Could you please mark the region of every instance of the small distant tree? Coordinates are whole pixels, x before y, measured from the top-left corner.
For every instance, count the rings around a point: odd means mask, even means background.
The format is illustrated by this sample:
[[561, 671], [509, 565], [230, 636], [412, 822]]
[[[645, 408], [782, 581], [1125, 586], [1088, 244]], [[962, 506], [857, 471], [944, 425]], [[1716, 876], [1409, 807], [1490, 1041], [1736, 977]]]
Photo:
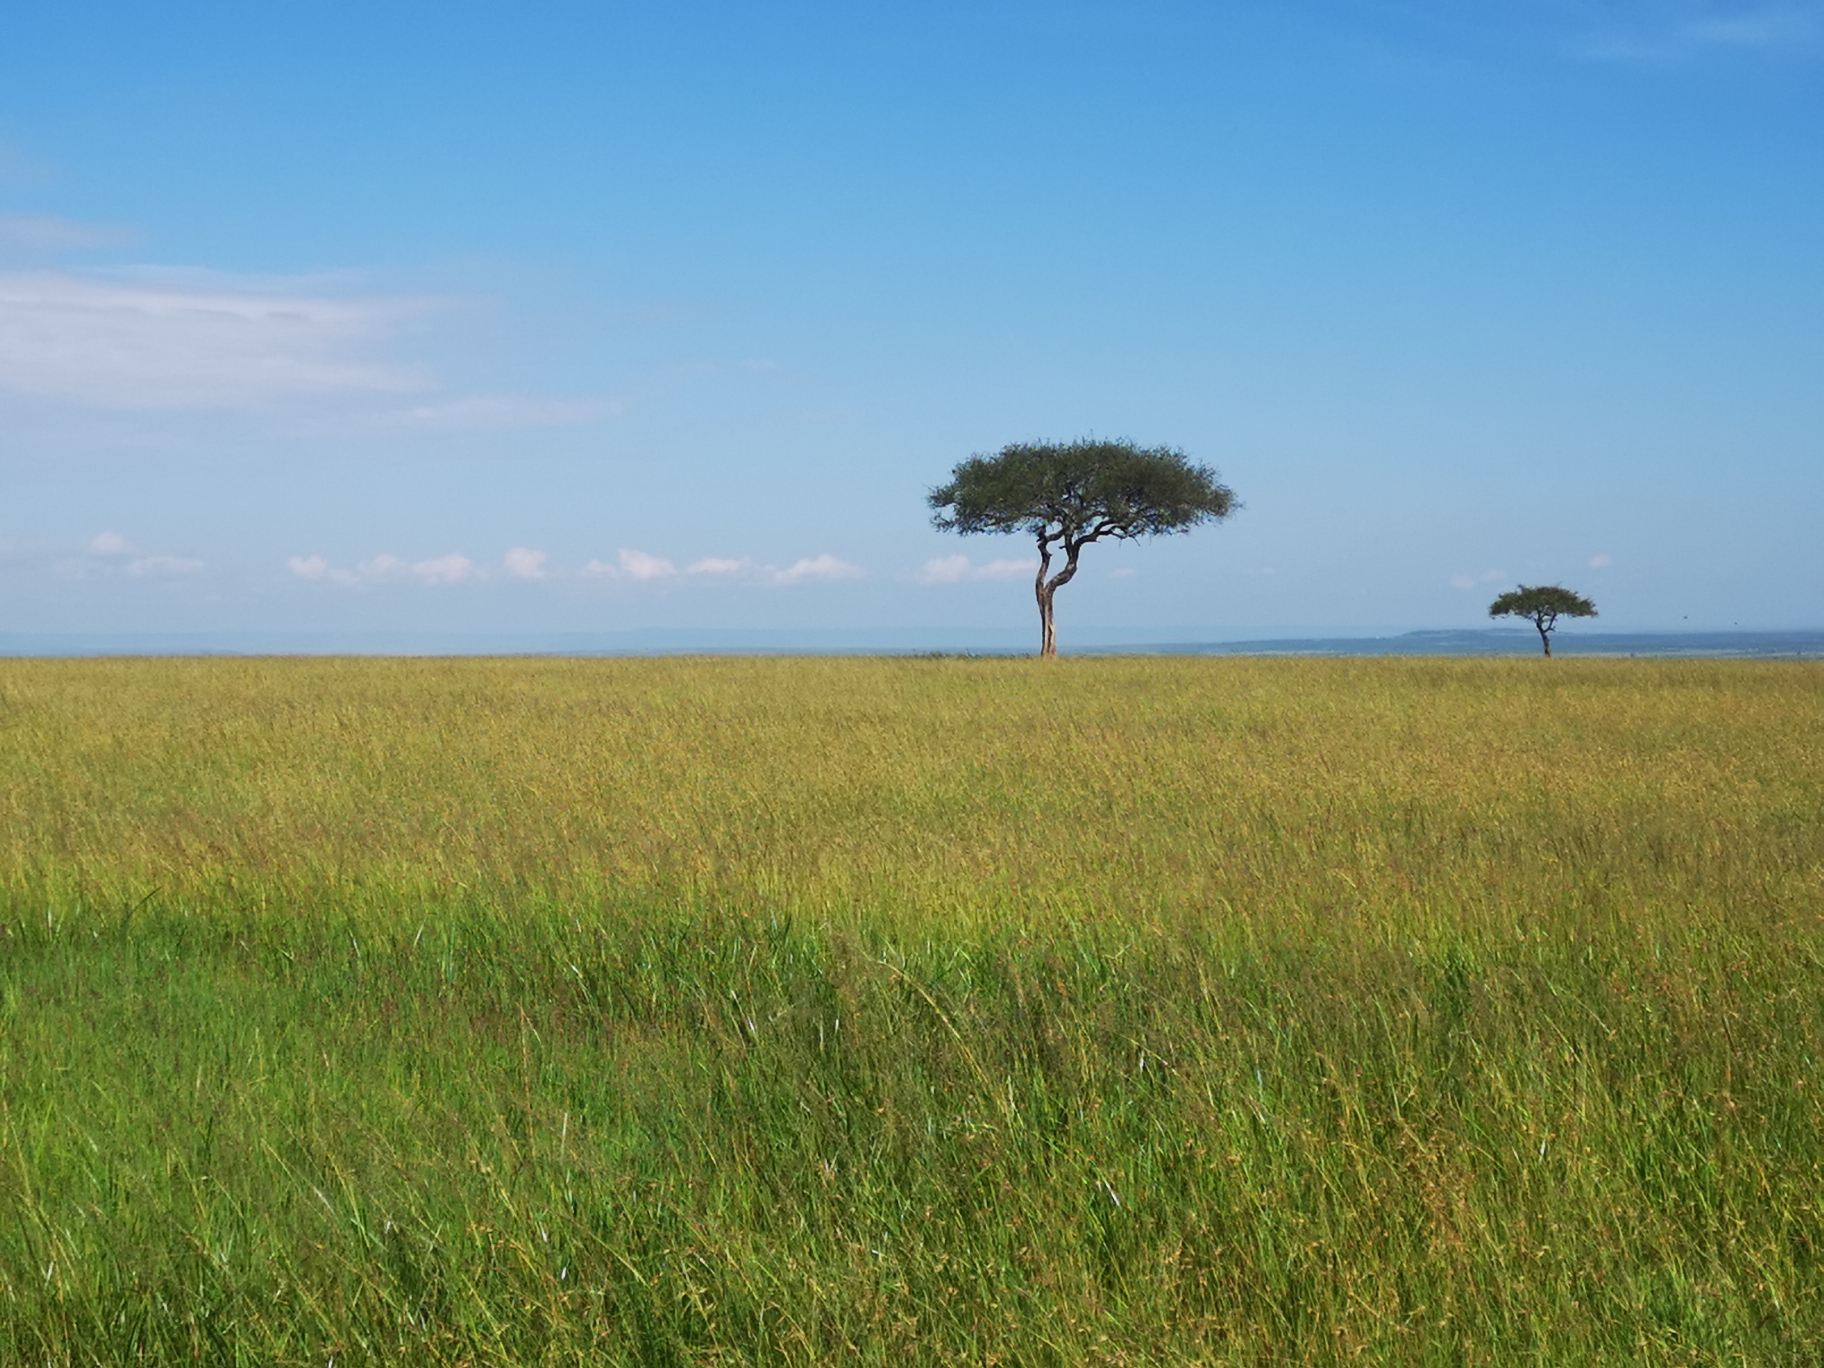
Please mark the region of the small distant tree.
[[[1041, 657], [1057, 655], [1053, 602], [1056, 591], [1076, 575], [1082, 548], [1103, 538], [1128, 539], [1187, 531], [1200, 522], [1223, 519], [1238, 505], [1211, 467], [1192, 464], [1182, 451], [1166, 447], [1140, 448], [1130, 441], [1080, 440], [1063, 444], [1037, 443], [1008, 445], [995, 455], [975, 455], [955, 466], [950, 482], [929, 492], [936, 527], [966, 535], [988, 533], [1033, 535], [1040, 555], [1035, 590], [1042, 628]], [[1055, 548], [1063, 551], [1065, 564], [1054, 576], [1050, 573]]]
[[1514, 616], [1527, 619], [1534, 624], [1540, 636], [1546, 658], [1552, 655], [1550, 636], [1560, 616], [1581, 618], [1597, 616], [1597, 610], [1590, 600], [1572, 591], [1556, 585], [1540, 586], [1522, 586], [1503, 594], [1488, 608], [1490, 617]]

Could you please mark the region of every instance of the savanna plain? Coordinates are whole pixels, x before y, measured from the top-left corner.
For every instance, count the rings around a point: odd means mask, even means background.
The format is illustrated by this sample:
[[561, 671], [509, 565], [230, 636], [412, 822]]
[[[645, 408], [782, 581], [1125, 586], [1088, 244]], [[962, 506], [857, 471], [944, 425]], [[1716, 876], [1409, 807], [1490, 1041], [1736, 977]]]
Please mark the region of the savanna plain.
[[284, 660], [11, 661], [0, 665], [0, 1362], [25, 1365], [204, 1364], [1813, 1364], [1824, 1356], [1824, 667], [1763, 661], [1010, 659]]

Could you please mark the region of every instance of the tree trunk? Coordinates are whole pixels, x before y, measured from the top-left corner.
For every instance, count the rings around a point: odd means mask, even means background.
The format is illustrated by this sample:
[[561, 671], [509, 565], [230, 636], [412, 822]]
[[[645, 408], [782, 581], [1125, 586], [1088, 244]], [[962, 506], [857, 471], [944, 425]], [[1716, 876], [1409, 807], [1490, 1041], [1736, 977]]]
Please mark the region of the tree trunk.
[[1065, 537], [1067, 558], [1065, 567], [1054, 577], [1046, 579], [1051, 562], [1050, 539], [1040, 534], [1038, 541], [1040, 561], [1035, 583], [1035, 595], [1041, 619], [1042, 640], [1040, 658], [1055, 658], [1057, 654], [1055, 623], [1053, 604], [1056, 590], [1075, 576], [1082, 543]]
[[1535, 624], [1539, 632], [1544, 650], [1544, 656], [1549, 659], [1552, 653], [1549, 630], [1542, 622], [1536, 621]]
[[1055, 627], [1052, 600], [1052, 591], [1048, 586], [1046, 580], [1051, 561], [1050, 540], [1041, 534], [1038, 538], [1039, 564], [1034, 586], [1041, 624], [1041, 659], [1056, 656]]

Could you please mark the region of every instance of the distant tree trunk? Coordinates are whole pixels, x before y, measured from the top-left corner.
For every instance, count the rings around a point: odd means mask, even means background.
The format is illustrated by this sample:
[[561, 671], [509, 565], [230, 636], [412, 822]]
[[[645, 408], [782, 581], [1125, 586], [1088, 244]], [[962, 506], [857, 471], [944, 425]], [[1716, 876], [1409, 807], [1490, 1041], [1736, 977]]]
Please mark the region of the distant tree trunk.
[[1542, 641], [1545, 657], [1550, 658], [1552, 654], [1550, 635], [1550, 629], [1542, 618], [1535, 617], [1534, 621]]

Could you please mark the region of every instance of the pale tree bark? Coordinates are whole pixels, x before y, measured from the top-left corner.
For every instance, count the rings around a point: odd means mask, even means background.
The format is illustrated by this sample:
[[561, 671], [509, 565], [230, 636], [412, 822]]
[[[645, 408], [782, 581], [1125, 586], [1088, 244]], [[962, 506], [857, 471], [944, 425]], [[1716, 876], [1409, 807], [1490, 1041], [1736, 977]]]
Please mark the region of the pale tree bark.
[[1052, 559], [1051, 552], [1052, 537], [1040, 535], [1038, 541], [1040, 561], [1035, 583], [1035, 593], [1041, 621], [1042, 639], [1040, 658], [1053, 658], [1057, 655], [1054, 604], [1055, 591], [1074, 577], [1083, 541], [1065, 538], [1066, 564], [1057, 575], [1047, 578]]
[[1049, 539], [1042, 535], [1038, 537], [1039, 566], [1035, 581], [1035, 593], [1041, 621], [1042, 642], [1040, 656], [1045, 659], [1056, 655], [1055, 626], [1052, 596], [1046, 582], [1051, 560]]

